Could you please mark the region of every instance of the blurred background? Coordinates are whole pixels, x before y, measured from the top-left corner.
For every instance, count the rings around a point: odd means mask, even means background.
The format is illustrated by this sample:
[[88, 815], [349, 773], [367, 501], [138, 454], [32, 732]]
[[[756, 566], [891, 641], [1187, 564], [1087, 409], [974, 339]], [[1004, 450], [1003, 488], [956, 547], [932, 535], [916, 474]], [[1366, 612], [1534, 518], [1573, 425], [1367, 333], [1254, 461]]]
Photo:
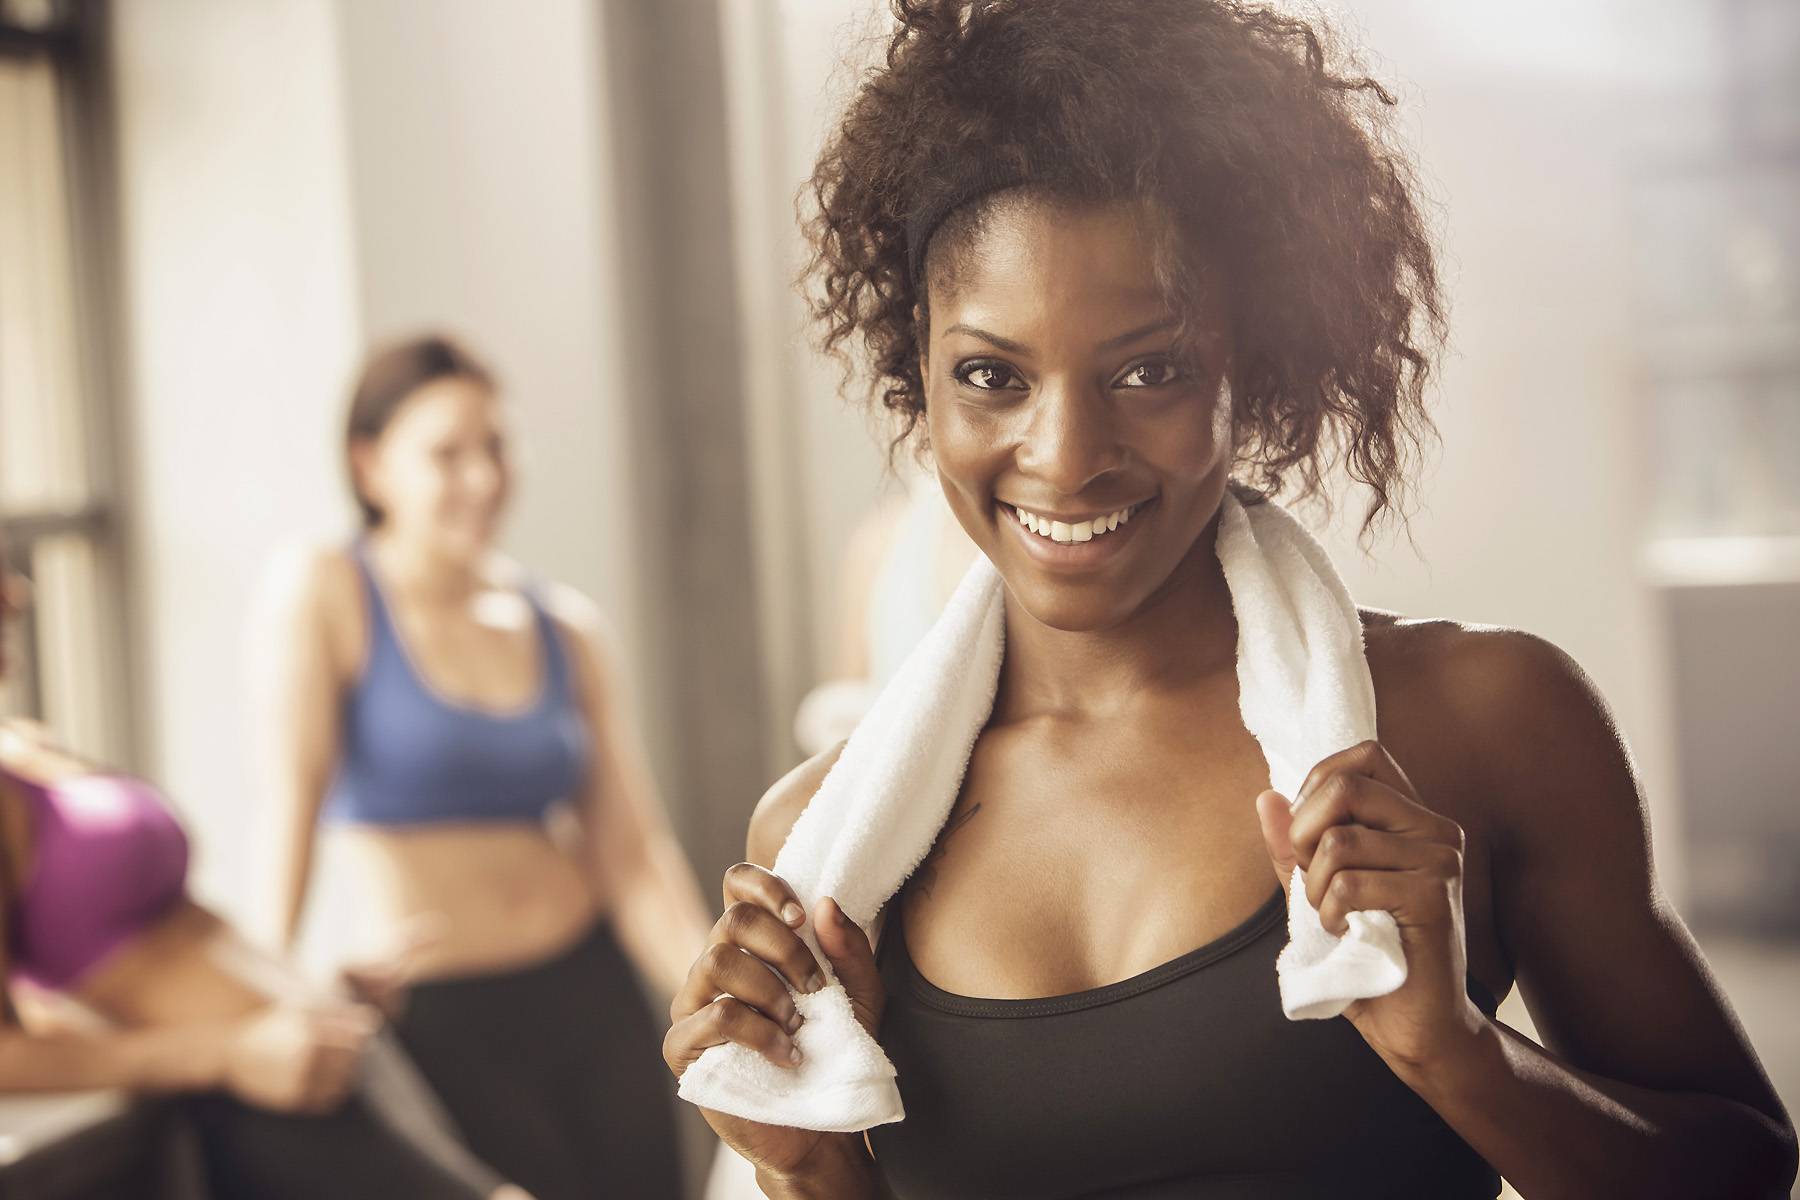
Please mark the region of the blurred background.
[[[520, 559], [593, 595], [616, 625], [662, 793], [703, 882], [740, 857], [746, 815], [767, 784], [799, 759], [792, 718], [803, 694], [833, 671], [846, 547], [860, 519], [900, 486], [882, 473], [886, 432], [841, 397], [839, 369], [812, 352], [791, 281], [802, 260], [792, 207], [824, 126], [882, 26], [870, 0], [173, 0], [0, 0], [0, 523], [38, 598], [12, 654], [5, 710], [43, 716], [84, 752], [164, 782], [196, 837], [196, 890], [250, 925], [259, 815], [243, 698], [248, 616], [265, 561], [279, 543], [352, 534], [340, 463], [345, 389], [368, 342], [431, 325], [464, 336], [498, 368], [520, 449], [522, 486], [505, 539]], [[1454, 342], [1436, 393], [1442, 440], [1410, 532], [1361, 551], [1346, 519], [1328, 541], [1364, 604], [1522, 627], [1553, 639], [1584, 665], [1614, 707], [1647, 786], [1662, 884], [1694, 929], [1791, 1109], [1800, 1095], [1800, 732], [1800, 7], [1787, 0], [1525, 0], [1505, 6], [1354, 0], [1326, 11], [1402, 99], [1398, 128], [1416, 152], [1444, 245]], [[1501, 1015], [1529, 1027], [1515, 996]]]

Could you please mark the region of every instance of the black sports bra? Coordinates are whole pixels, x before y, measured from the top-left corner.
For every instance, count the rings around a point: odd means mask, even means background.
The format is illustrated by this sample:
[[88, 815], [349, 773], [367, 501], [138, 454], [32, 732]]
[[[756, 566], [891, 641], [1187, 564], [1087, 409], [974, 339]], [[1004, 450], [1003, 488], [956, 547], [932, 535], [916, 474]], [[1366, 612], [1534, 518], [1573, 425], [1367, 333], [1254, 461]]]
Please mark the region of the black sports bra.
[[[1490, 1200], [1501, 1190], [1498, 1174], [1386, 1066], [1346, 1019], [1289, 1021], [1280, 1009], [1274, 962], [1286, 939], [1284, 897], [1278, 889], [1251, 918], [1208, 944], [1122, 982], [1073, 994], [1022, 1000], [977, 999], [944, 992], [919, 974], [908, 952], [896, 897], [877, 954], [888, 997], [879, 1040], [898, 1069], [906, 1119], [870, 1132], [879, 1173], [898, 1200], [1048, 1200], [1101, 1196], [1121, 1200], [1359, 1200], [1376, 1197]], [[1492, 1015], [1497, 1000], [1471, 976], [1467, 987], [1480, 1009]]]

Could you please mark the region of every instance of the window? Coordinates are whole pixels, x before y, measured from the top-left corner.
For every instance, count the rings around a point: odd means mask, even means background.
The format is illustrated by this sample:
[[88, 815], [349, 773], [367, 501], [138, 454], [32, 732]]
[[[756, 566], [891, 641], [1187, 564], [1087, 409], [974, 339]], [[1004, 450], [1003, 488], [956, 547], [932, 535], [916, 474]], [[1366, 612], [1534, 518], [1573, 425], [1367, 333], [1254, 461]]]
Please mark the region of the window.
[[94, 140], [86, 97], [92, 6], [48, 0], [0, 0], [0, 523], [10, 564], [33, 582], [34, 604], [10, 633], [7, 676], [0, 684], [0, 712], [42, 718], [78, 751], [114, 762], [125, 757], [121, 617], [117, 586], [116, 517], [102, 400], [105, 384], [93, 305], [90, 191], [83, 186]]

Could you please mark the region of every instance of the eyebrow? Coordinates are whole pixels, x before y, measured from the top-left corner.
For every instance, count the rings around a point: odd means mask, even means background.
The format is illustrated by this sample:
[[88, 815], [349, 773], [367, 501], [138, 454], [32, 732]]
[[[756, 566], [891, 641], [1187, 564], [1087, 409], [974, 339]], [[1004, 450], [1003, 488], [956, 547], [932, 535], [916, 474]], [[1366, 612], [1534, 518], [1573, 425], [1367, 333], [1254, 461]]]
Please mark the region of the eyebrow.
[[[1100, 343], [1098, 348], [1104, 350], [1116, 349], [1154, 333], [1173, 329], [1177, 323], [1173, 317], [1164, 317], [1107, 339]], [[945, 333], [962, 333], [976, 337], [1010, 353], [1025, 355], [1030, 354], [1030, 349], [1023, 344], [974, 326], [960, 323], [946, 328]]]

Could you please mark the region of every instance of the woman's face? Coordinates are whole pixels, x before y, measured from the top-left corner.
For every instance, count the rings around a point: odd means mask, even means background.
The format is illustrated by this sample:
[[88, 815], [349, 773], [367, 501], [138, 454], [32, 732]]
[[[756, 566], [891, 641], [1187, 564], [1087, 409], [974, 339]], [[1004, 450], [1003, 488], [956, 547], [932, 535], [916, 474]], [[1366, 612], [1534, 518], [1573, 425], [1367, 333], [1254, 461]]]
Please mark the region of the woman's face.
[[[960, 523], [997, 567], [1013, 595], [1038, 620], [1061, 629], [1106, 629], [1136, 612], [1174, 574], [1218, 509], [1231, 459], [1229, 357], [1221, 295], [1202, 296], [1194, 359], [1176, 362], [1174, 319], [1155, 283], [1149, 234], [1132, 204], [1071, 208], [1038, 198], [1002, 196], [951, 274], [930, 293], [930, 337], [924, 356], [927, 428], [941, 482]], [[1027, 528], [1020, 514], [1060, 523]]]
[[384, 513], [383, 528], [391, 537], [460, 561], [472, 561], [492, 546], [512, 481], [501, 408], [491, 391], [476, 381], [453, 377], [427, 383], [403, 401], [379, 436], [356, 447], [355, 461], [364, 494]]

